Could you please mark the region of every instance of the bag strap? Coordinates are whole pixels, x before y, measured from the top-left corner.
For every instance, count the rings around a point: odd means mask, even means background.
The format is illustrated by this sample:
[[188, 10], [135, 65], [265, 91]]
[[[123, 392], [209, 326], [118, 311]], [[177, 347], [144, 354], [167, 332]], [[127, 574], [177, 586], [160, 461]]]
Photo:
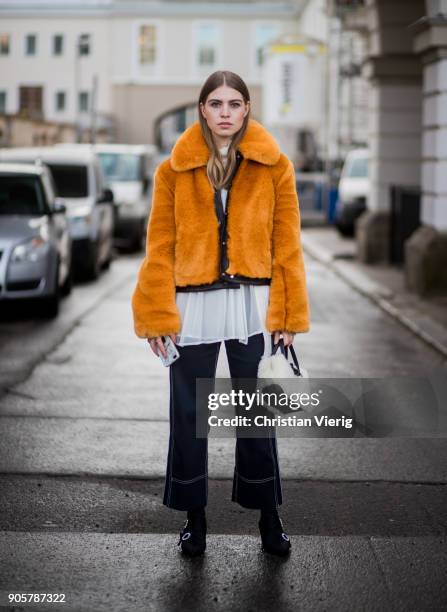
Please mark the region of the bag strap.
[[286, 357], [287, 355], [287, 349], [289, 348], [291, 353], [292, 359], [297, 370], [298, 376], [301, 376], [301, 372], [297, 356], [295, 351], [293, 345], [290, 345], [289, 347], [285, 347], [286, 353]]
[[274, 336], [272, 333], [271, 338], [271, 346], [272, 344], [271, 353], [273, 355], [275, 355], [279, 348], [283, 355], [288, 361], [288, 350], [289, 348], [296, 371], [297, 376], [301, 376], [300, 368], [297, 356], [295, 351], [293, 345], [287, 346], [289, 347], [284, 346], [284, 342], [282, 337], [275, 345], [274, 340]]

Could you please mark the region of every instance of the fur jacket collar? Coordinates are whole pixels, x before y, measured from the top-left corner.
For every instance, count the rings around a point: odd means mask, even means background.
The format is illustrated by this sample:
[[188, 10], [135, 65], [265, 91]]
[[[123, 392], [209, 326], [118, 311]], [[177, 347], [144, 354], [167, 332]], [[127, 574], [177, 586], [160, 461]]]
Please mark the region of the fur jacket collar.
[[[199, 121], [197, 121], [183, 132], [177, 141], [172, 151], [170, 161], [172, 169], [179, 172], [190, 170], [202, 166], [206, 166], [209, 155], [208, 147], [202, 135]], [[253, 119], [250, 119], [245, 133], [238, 147], [243, 157], [260, 163], [269, 166], [273, 166], [279, 161], [281, 153], [278, 145], [273, 137], [260, 123]]]

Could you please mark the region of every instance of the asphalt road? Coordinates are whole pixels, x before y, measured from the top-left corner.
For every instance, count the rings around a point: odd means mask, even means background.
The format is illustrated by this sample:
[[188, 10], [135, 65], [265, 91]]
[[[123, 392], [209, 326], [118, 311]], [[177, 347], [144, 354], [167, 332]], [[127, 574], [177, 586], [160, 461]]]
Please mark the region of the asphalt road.
[[[140, 256], [121, 256], [97, 283], [77, 284], [71, 297], [64, 300], [60, 317], [52, 323], [36, 319], [33, 312], [14, 308], [0, 318], [0, 559], [0, 604], [7, 604], [7, 592], [66, 592], [67, 604], [37, 605], [38, 609], [103, 610], [439, 610], [447, 608], [447, 439], [423, 438], [282, 439], [278, 441], [284, 498], [280, 513], [292, 538], [293, 554], [285, 563], [260, 553], [256, 511], [245, 510], [230, 501], [235, 440], [210, 438], [209, 462], [208, 549], [203, 560], [183, 560], [175, 544], [185, 516], [161, 505], [168, 436], [168, 375], [144, 341], [133, 336], [130, 301]], [[298, 337], [295, 344], [303, 363], [313, 376], [348, 377], [416, 376], [443, 366], [443, 358], [320, 264], [309, 259], [307, 266], [312, 315], [312, 332]], [[218, 376], [228, 375], [223, 347], [218, 362]]]

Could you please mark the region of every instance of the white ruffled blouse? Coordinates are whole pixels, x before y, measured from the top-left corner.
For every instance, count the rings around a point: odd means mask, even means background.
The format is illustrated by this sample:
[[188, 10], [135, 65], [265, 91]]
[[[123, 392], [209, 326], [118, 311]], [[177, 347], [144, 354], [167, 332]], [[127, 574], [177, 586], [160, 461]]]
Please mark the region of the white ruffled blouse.
[[[270, 335], [266, 330], [265, 325], [269, 296], [269, 285], [249, 285], [241, 284], [239, 288], [184, 292], [177, 292], [176, 297], [176, 302], [181, 318], [182, 326], [178, 336], [177, 344], [183, 346], [222, 341], [229, 339], [238, 339], [242, 344], [247, 344], [250, 336], [260, 333], [264, 334], [266, 352]], [[222, 202], [225, 211], [226, 206], [227, 190], [221, 188]], [[228, 150], [228, 146], [219, 148], [222, 155], [226, 156]]]

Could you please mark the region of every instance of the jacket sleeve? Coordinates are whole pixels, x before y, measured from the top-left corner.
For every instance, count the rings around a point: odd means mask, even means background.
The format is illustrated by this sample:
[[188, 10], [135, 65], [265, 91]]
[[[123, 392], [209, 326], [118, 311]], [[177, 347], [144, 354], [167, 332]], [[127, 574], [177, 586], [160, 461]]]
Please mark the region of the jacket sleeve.
[[309, 331], [309, 307], [304, 265], [300, 236], [300, 218], [299, 205], [296, 187], [295, 171], [292, 162], [286, 158], [287, 165], [278, 178], [275, 187], [275, 205], [273, 219], [272, 242], [272, 249], [273, 261], [269, 303], [266, 323], [268, 331], [285, 330], [296, 333]]
[[151, 211], [149, 219], [146, 244], [146, 255], [139, 268], [136, 285], [132, 298], [132, 306], [135, 332], [137, 336], [142, 338], [177, 333], [181, 327], [180, 316], [176, 305], [175, 294], [174, 260], [175, 254], [175, 233], [174, 192], [167, 180], [163, 175], [163, 165], [160, 165], [155, 172]]

